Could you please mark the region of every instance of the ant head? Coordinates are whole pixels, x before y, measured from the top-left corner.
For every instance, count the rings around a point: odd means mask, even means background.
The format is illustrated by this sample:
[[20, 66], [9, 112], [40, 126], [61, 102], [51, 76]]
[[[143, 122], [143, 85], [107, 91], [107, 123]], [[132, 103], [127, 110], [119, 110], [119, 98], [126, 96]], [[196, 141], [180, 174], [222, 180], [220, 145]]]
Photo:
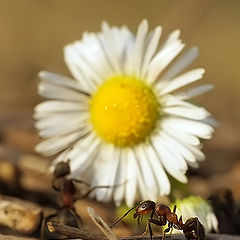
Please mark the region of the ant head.
[[53, 175], [57, 178], [63, 177], [69, 174], [70, 174], [70, 170], [69, 161], [65, 162], [59, 162], [56, 166], [54, 170]]
[[153, 211], [154, 211], [156, 203], [152, 201], [148, 200], [142, 202], [137, 206], [136, 211], [134, 214], [134, 218], [138, 217], [139, 216], [145, 215]]
[[133, 210], [135, 209], [137, 211], [134, 213], [134, 217], [135, 219], [138, 215], [140, 218], [138, 218], [138, 224], [140, 219], [141, 221], [141, 216], [147, 214], [152, 211], [154, 211], [155, 207], [155, 202], [148, 200], [146, 201], [144, 201], [139, 204], [139, 205], [132, 208], [127, 211], [123, 216], [113, 223], [110, 227], [111, 229], [114, 226], [120, 221], [128, 214]]

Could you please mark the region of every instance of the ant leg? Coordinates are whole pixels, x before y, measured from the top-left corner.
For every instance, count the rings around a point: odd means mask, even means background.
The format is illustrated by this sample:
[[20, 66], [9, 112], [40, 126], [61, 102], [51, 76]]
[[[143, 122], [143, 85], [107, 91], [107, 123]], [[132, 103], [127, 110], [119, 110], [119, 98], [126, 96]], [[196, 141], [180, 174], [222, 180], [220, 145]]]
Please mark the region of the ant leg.
[[149, 218], [144, 232], [141, 236], [147, 235], [146, 234], [148, 231], [149, 230], [151, 240], [152, 240], [152, 238], [153, 234], [152, 229], [150, 224], [152, 220], [155, 220], [153, 218], [154, 212], [153, 210]]
[[53, 189], [59, 192], [60, 190], [59, 186], [58, 188], [56, 181], [57, 183], [57, 179], [54, 178], [52, 181], [51, 185]]
[[74, 209], [70, 209], [70, 211], [76, 218], [78, 225], [78, 226], [82, 226], [83, 224], [81, 217], [77, 214], [75, 207], [72, 208]]
[[[175, 214], [176, 212], [177, 205], [174, 205], [172, 212]], [[170, 233], [171, 234], [172, 234], [173, 228], [172, 226]]]
[[150, 223], [150, 219], [149, 219], [146, 226], [145, 231], [144, 230], [143, 234], [141, 234], [142, 237], [146, 235], [149, 229], [150, 239], [151, 240], [153, 240], [153, 233], [152, 228]]
[[145, 230], [141, 235], [141, 236], [145, 236], [147, 234], [149, 227], [149, 222], [147, 222], [147, 224], [145, 228]]
[[82, 195], [81, 198], [83, 198], [87, 196], [93, 191], [97, 189], [106, 188], [106, 189], [118, 187], [122, 186], [124, 184], [119, 184], [110, 186], [109, 185], [107, 186], [108, 185], [104, 186], [104, 185], [95, 186], [87, 190], [87, 192]]
[[165, 229], [163, 235], [163, 239], [165, 240], [165, 236], [167, 232], [168, 233], [171, 229], [172, 232], [173, 226], [174, 225], [169, 223], [168, 226], [169, 227]]
[[175, 213], [176, 213], [176, 210], [177, 206], [175, 204], [172, 212]]
[[71, 180], [77, 183], [81, 183], [87, 186], [88, 187], [90, 187], [90, 184], [87, 182], [83, 180], [80, 180], [75, 178], [71, 178]]
[[86, 197], [87, 196], [92, 192], [97, 189], [106, 188], [110, 188], [113, 186], [95, 186], [91, 188], [86, 191], [81, 197], [82, 198]]
[[[149, 219], [148, 222], [149, 220], [149, 225], [151, 228], [150, 223], [160, 226], [164, 226], [166, 223], [166, 221], [162, 219], [163, 220], [153, 219]], [[165, 230], [164, 232], [164, 236], [163, 234], [162, 240], [165, 240]], [[150, 233], [150, 228], [149, 231]], [[150, 234], [151, 236], [151, 233]]]
[[162, 222], [161, 220], [153, 219], [149, 219], [149, 222], [159, 226], [162, 226], [166, 224], [167, 223]]
[[150, 235], [150, 239], [153, 240], [153, 234], [150, 222], [148, 222], [149, 233]]

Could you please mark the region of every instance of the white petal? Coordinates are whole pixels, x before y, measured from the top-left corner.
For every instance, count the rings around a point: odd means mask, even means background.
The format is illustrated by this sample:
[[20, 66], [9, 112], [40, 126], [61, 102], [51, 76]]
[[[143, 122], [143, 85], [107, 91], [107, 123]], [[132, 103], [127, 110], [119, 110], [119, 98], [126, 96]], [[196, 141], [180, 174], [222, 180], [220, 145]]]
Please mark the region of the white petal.
[[44, 138], [58, 136], [67, 134], [77, 132], [90, 132], [91, 130], [91, 129], [87, 124], [87, 123], [82, 122], [78, 122], [77, 126], [75, 123], [74, 121], [74, 123], [70, 125], [58, 126], [51, 127], [47, 128], [43, 128], [41, 131], [39, 128], [39, 135]]
[[196, 107], [196, 105], [192, 104], [191, 103], [180, 99], [181, 98], [176, 97], [173, 95], [168, 94], [163, 96], [162, 95], [161, 100], [162, 104], [164, 104], [164, 106], [176, 106], [191, 107], [189, 108], [193, 107]]
[[148, 70], [149, 64], [157, 49], [159, 42], [162, 31], [162, 27], [161, 26], [157, 26], [153, 31], [153, 32], [149, 34], [149, 38], [150, 38], [148, 43], [147, 44], [145, 55], [143, 61], [142, 68], [141, 72], [142, 71], [140, 78], [144, 79]]
[[187, 91], [179, 93], [174, 94], [174, 96], [182, 100], [187, 100], [192, 98], [203, 94], [207, 92], [212, 90], [215, 87], [211, 84], [203, 84], [205, 85], [200, 85], [196, 87], [192, 88]]
[[51, 162], [50, 171], [53, 172], [57, 163], [62, 162], [62, 161], [65, 162], [69, 160], [68, 156], [69, 152], [73, 149], [71, 148], [72, 147], [68, 148], [57, 155], [57, 157]]
[[182, 100], [177, 97], [167, 94], [169, 95], [162, 96], [160, 97], [159, 95], [159, 100], [164, 107], [163, 108], [163, 112], [164, 112], [170, 115], [174, 115], [182, 117], [196, 120], [200, 120], [203, 122], [207, 119], [209, 118], [210, 114], [205, 108], [201, 107], [199, 107], [188, 102]]
[[[53, 163], [56, 164], [64, 159], [72, 160], [73, 163], [80, 155], [83, 156], [80, 161], [81, 165], [85, 160], [84, 159], [90, 155], [93, 151], [90, 149], [94, 149], [98, 147], [100, 143], [99, 144], [99, 139], [93, 134], [90, 132], [86, 132], [86, 134], [85, 134], [69, 148], [67, 149], [59, 155], [60, 156], [55, 158]], [[80, 167], [77, 163], [76, 165], [72, 165], [76, 168], [72, 169], [70, 170], [72, 170], [71, 175], [73, 172], [73, 171]], [[85, 146], [84, 142], [86, 142], [86, 140], [89, 144], [87, 145], [92, 147], [90, 148]], [[81, 167], [80, 172], [82, 169]]]
[[45, 71], [41, 71], [38, 76], [46, 82], [59, 87], [71, 89], [77, 91], [77, 92], [82, 94], [86, 97], [88, 97], [88, 92], [83, 91], [78, 83], [74, 80], [70, 78], [54, 73]]
[[165, 117], [164, 121], [166, 121], [165, 124], [168, 124], [173, 129], [180, 130], [180, 131], [184, 129], [185, 132], [196, 136], [202, 138], [207, 139], [211, 137], [214, 131], [214, 129], [210, 126], [202, 122], [193, 120], [180, 118], [174, 117]]
[[38, 94], [42, 96], [51, 99], [57, 99], [61, 100], [74, 101], [81, 102], [82, 100], [85, 101], [86, 97], [78, 92], [75, 91], [70, 89], [58, 86], [42, 81], [38, 86]]
[[176, 167], [182, 171], [186, 172], [186, 171], [188, 168], [187, 164], [185, 160], [181, 151], [181, 149], [177, 143], [173, 141], [172, 140], [164, 131], [161, 131], [160, 135], [159, 133], [159, 139], [165, 148], [174, 158], [176, 163], [175, 162]]
[[72, 133], [79, 131], [82, 131], [82, 129], [78, 127], [74, 126], [68, 126], [63, 129], [60, 127], [50, 128], [44, 129], [39, 131], [39, 136], [43, 137], [44, 138], [58, 136], [67, 134]]
[[38, 144], [35, 149], [38, 152], [44, 155], [45, 156], [50, 156], [55, 154], [67, 148], [83, 136], [83, 132], [78, 131], [78, 132], [71, 133], [67, 135], [56, 137], [50, 138]]
[[100, 77], [100, 79], [95, 79], [97, 80], [101, 80], [97, 83], [101, 83], [104, 79], [106, 79], [109, 77], [114, 74], [114, 72], [110, 65], [106, 55], [105, 54], [103, 46], [102, 46], [100, 40], [99, 42], [98, 34], [88, 33], [84, 33], [83, 36], [82, 42], [77, 42], [75, 43], [76, 47], [81, 53], [87, 61], [91, 68], [95, 68], [94, 69]]
[[148, 199], [156, 200], [156, 198], [158, 194], [158, 189], [155, 178], [154, 177], [152, 169], [147, 157], [143, 149], [143, 146], [137, 146], [139, 147], [135, 147], [134, 151], [135, 151], [136, 156], [140, 171], [141, 171], [142, 178], [144, 181], [146, 187], [145, 190], [146, 194]]
[[154, 57], [149, 65], [149, 71], [147, 77], [147, 82], [150, 84], [156, 81], [161, 72], [165, 69], [165, 68], [180, 52], [184, 47], [184, 43], [183, 45], [180, 41], [178, 41], [165, 48], [155, 55], [155, 57]]
[[76, 79], [83, 90], [89, 92], [93, 92], [96, 86], [95, 85], [91, 80], [87, 79], [87, 77], [82, 73], [78, 67], [74, 54], [73, 57], [71, 52], [66, 53], [68, 52], [65, 51], [64, 58], [64, 60], [69, 70], [74, 77]]
[[[91, 68], [83, 57], [74, 44], [71, 44], [64, 47], [64, 58], [67, 65], [73, 76], [78, 80], [81, 85], [82, 88], [87, 89], [85, 88], [90, 89], [90, 92], [94, 91], [96, 87], [97, 82], [100, 82], [101, 80], [100, 76], [95, 72], [93, 68]], [[79, 49], [79, 45], [77, 45], [78, 47]]]
[[[141, 168], [140, 168], [138, 159], [135, 152], [134, 153], [134, 149], [133, 148], [133, 152], [135, 159], [135, 164], [136, 164], [135, 168], [137, 175], [137, 189], [135, 197], [135, 199], [141, 198], [139, 199], [148, 199], [149, 197], [149, 191], [146, 191], [146, 187], [147, 188], [145, 183], [143, 179], [143, 175], [141, 171]], [[155, 198], [154, 195], [153, 198]]]
[[195, 156], [197, 160], [201, 161], [205, 160], [205, 156], [202, 151], [197, 148], [197, 147], [189, 145], [185, 145]]
[[[125, 183], [127, 179], [127, 170], [126, 166], [127, 162], [126, 156], [126, 152], [127, 151], [123, 150], [120, 152], [119, 161], [119, 165], [117, 170], [117, 174], [116, 176], [114, 185], [117, 185]], [[125, 185], [122, 187], [118, 187], [114, 189], [114, 200], [117, 206], [119, 206], [121, 203], [123, 199], [125, 191]]]
[[127, 152], [126, 170], [127, 172], [127, 181], [126, 185], [125, 198], [127, 206], [133, 206], [135, 199], [136, 192], [137, 188], [137, 178], [138, 168], [136, 164], [136, 160], [134, 155], [131, 149], [130, 148]]
[[75, 147], [77, 148], [84, 149], [88, 149], [89, 147], [92, 143], [93, 142], [97, 144], [102, 142], [102, 139], [101, 139], [97, 136], [96, 135], [91, 128], [90, 134], [87, 134], [81, 139], [82, 140], [77, 143], [76, 143]]
[[[116, 27], [112, 27], [109, 32], [111, 36], [111, 40], [114, 46], [114, 50], [116, 51], [115, 56], [115, 58], [117, 58], [119, 63], [116, 65], [120, 65], [117, 68], [113, 66], [114, 72], [115, 75], [120, 73], [123, 74], [128, 74], [126, 73], [128, 72], [124, 71], [126, 62], [128, 62], [129, 61], [125, 59], [128, 54], [128, 50], [131, 49], [131, 54], [129, 54], [130, 58], [132, 54], [132, 48], [135, 38], [135, 37], [129, 30], [126, 26], [122, 26], [120, 29]], [[109, 62], [112, 66], [112, 60], [110, 59], [114, 56], [112, 56], [112, 52], [109, 52], [110, 48], [109, 50], [108, 44], [105, 40], [104, 42], [103, 36], [99, 36], [102, 40], [102, 44], [104, 47], [106, 56], [108, 56]], [[131, 48], [128, 47], [131, 46]]]
[[184, 171], [184, 166], [179, 165], [179, 163], [175, 158], [166, 148], [164, 144], [164, 142], [161, 138], [157, 136], [152, 138], [152, 143], [157, 154], [167, 172], [179, 181], [185, 183], [187, 182], [187, 178], [186, 178], [185, 174], [186, 168]]
[[124, 70], [124, 74], [127, 76], [133, 74], [132, 63], [132, 57], [135, 40], [135, 37], [133, 36], [131, 37], [130, 37], [126, 46], [125, 50], [124, 54], [125, 53]]
[[[95, 153], [96, 156], [96, 151], [100, 150], [99, 149], [100, 142], [98, 138], [93, 134], [89, 131], [84, 134], [80, 139], [73, 144], [73, 145], [62, 152], [54, 159], [53, 164], [54, 165], [62, 161], [72, 160], [72, 164], [76, 159], [76, 163], [71, 165], [71, 175], [78, 178], [80, 174], [78, 174], [80, 171], [81, 175], [83, 171], [82, 164], [87, 160], [88, 162], [88, 158]], [[77, 175], [73, 175], [75, 170], [79, 171], [78, 172]], [[87, 142], [87, 148], [85, 143], [85, 142]]]
[[91, 79], [94, 83], [98, 85], [102, 83], [106, 75], [110, 75], [106, 73], [106, 67], [107, 69], [108, 63], [106, 66], [102, 66], [101, 65], [102, 69], [98, 69], [98, 65], [94, 62], [100, 59], [98, 58], [97, 53], [91, 52], [90, 54], [90, 48], [92, 51], [93, 47], [88, 45], [90, 44], [83, 41], [79, 42], [80, 41], [76, 42], [71, 45], [72, 49], [72, 51], [75, 51], [78, 56], [79, 68], [87, 78], [87, 79]]
[[109, 156], [112, 160], [113, 162], [112, 166], [109, 171], [110, 171], [110, 175], [108, 185], [113, 187], [108, 190], [107, 193], [106, 199], [108, 199], [108, 201], [113, 198], [112, 197], [114, 192], [115, 187], [116, 188], [125, 188], [126, 181], [123, 181], [119, 183], [120, 184], [116, 186], [115, 184], [117, 176], [118, 169], [120, 165], [120, 155], [121, 151], [120, 149], [113, 146], [115, 148], [112, 151], [111, 155]]
[[51, 100], [49, 101], [45, 101], [37, 105], [34, 109], [34, 118], [41, 118], [46, 117], [50, 115], [54, 115], [59, 113], [63, 113], [67, 114], [73, 112], [77, 112], [80, 114], [89, 110], [89, 107], [87, 103], [83, 102], [79, 103], [73, 102], [67, 101], [69, 102], [56, 100]]
[[112, 40], [114, 44], [117, 56], [118, 56], [120, 63], [121, 66], [122, 55], [126, 45], [128, 37], [132, 35], [128, 28], [125, 26], [120, 27], [122, 28], [115, 27], [111, 27], [110, 32], [110, 33], [112, 36]]
[[171, 33], [169, 34], [167, 38], [164, 42], [161, 47], [161, 49], [163, 49], [171, 45], [179, 40], [180, 32], [180, 31], [181, 30], [177, 29], [175, 30]]
[[[113, 186], [116, 175], [116, 171], [118, 166], [119, 158], [119, 152], [117, 148], [110, 144], [106, 145], [107, 144], [103, 145], [102, 144], [101, 150], [102, 150], [98, 160], [98, 166], [100, 167], [97, 167], [96, 172], [93, 178], [92, 185], [98, 185]], [[104, 188], [96, 190], [97, 201], [109, 201], [111, 198], [113, 190], [113, 188]]]
[[[99, 181], [100, 179], [96, 178], [98, 177], [96, 176], [99, 171], [102, 173], [103, 169], [102, 170], [103, 165], [101, 163], [101, 158], [100, 160], [99, 155], [96, 150], [96, 157], [95, 155], [94, 161], [92, 161], [90, 165], [86, 162], [88, 162], [87, 158], [86, 161], [84, 163], [85, 167], [86, 165], [88, 166], [84, 168], [86, 169], [85, 170], [82, 174], [81, 172], [81, 176], [84, 176], [85, 174], [85, 172], [87, 172], [91, 171], [92, 173], [90, 180], [90, 183], [91, 187], [102, 185]], [[92, 198], [96, 198], [99, 201], [98, 199], [101, 198], [102, 200], [102, 190], [101, 188], [99, 192], [98, 189], [97, 189], [90, 193], [90, 197]], [[100, 151], [100, 148], [99, 149]], [[105, 178], [105, 175], [104, 176]]]
[[200, 122], [202, 122], [205, 123], [211, 126], [216, 128], [217, 126], [218, 128], [219, 124], [217, 120], [212, 117], [208, 117], [204, 119]]
[[144, 51], [145, 42], [148, 31], [148, 24], [147, 20], [143, 20], [139, 26], [138, 31], [136, 35], [136, 38], [135, 43], [133, 47], [133, 51], [131, 65], [130, 73], [135, 74], [138, 78], [140, 75], [141, 68], [142, 66], [142, 62]]
[[209, 216], [211, 223], [212, 227], [214, 230], [214, 231], [218, 233], [219, 232], [218, 225], [218, 221], [214, 213], [208, 214], [211, 216]]
[[83, 177], [84, 172], [87, 171], [88, 168], [92, 168], [92, 165], [96, 163], [97, 161], [97, 155], [100, 147], [100, 143], [99, 139], [95, 138], [93, 135], [89, 134], [89, 140], [91, 137], [91, 141], [87, 149], [84, 145], [82, 145], [83, 138], [74, 145], [72, 150], [68, 152], [68, 159], [70, 159], [71, 169], [71, 176], [75, 178]]
[[187, 51], [174, 62], [169, 69], [169, 70], [166, 71], [159, 80], [159, 82], [163, 83], [164, 82], [172, 79], [187, 68], [197, 57], [199, 54], [198, 48], [196, 47], [192, 47], [191, 49]]
[[35, 127], [40, 130], [47, 128], [67, 128], [75, 126], [77, 128], [81, 128], [86, 126], [90, 124], [88, 124], [89, 115], [87, 112], [81, 113], [83, 114], [79, 113], [71, 112], [73, 113], [67, 113], [69, 114], [62, 113], [50, 115], [47, 117], [39, 119], [35, 124]]
[[188, 162], [188, 164], [191, 168], [195, 169], [199, 168], [199, 163], [197, 162]]
[[183, 129], [179, 129], [175, 128], [172, 124], [167, 121], [163, 120], [161, 123], [161, 125], [164, 130], [165, 131], [176, 138], [179, 141], [185, 144], [193, 145], [194, 146], [198, 146], [200, 144], [200, 140], [195, 136], [189, 133], [188, 133]]
[[182, 143], [178, 141], [174, 138], [175, 137], [169, 134], [165, 131], [162, 131], [162, 135], [164, 135], [164, 137], [169, 144], [173, 146], [176, 152], [179, 152], [184, 158], [185, 159], [189, 162], [195, 162], [196, 160], [195, 156], [193, 155], [191, 151], [188, 150], [185, 146], [181, 144]]
[[145, 148], [145, 152], [148, 157], [148, 160], [151, 165], [153, 172], [154, 175], [157, 180], [157, 182], [159, 189], [159, 195], [168, 195], [170, 192], [170, 183], [168, 178], [163, 168], [159, 158], [158, 157], [158, 156], [151, 145], [150, 144], [146, 144]]
[[188, 104], [188, 106], [177, 106], [167, 107], [163, 109], [163, 112], [166, 114], [178, 116], [191, 119], [198, 120], [202, 120], [206, 118], [211, 114], [202, 107], [198, 107], [191, 104]]
[[[203, 74], [204, 74], [205, 70], [202, 68], [198, 68], [183, 74], [177, 77], [170, 81], [163, 87], [158, 86], [157, 88], [160, 90], [161, 94], [162, 95], [166, 94], [184, 86], [200, 79], [201, 79]], [[161, 88], [161, 90], [159, 89]]]
[[100, 34], [98, 35], [105, 52], [107, 57], [108, 57], [109, 61], [113, 67], [114, 70], [116, 74], [122, 74], [122, 68], [120, 59], [117, 51], [116, 50], [117, 46], [115, 40], [115, 36], [113, 31], [112, 28], [109, 27], [108, 23], [104, 22], [102, 24], [102, 30], [103, 34]]

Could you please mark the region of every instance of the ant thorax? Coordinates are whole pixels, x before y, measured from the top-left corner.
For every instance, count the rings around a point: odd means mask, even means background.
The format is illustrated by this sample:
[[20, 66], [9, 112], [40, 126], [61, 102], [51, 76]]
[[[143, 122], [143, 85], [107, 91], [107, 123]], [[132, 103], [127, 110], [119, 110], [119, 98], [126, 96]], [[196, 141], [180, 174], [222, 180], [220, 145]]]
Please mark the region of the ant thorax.
[[163, 204], [159, 203], [158, 203], [155, 208], [156, 214], [159, 216], [164, 216], [166, 217], [169, 213], [170, 215], [171, 211], [169, 207]]

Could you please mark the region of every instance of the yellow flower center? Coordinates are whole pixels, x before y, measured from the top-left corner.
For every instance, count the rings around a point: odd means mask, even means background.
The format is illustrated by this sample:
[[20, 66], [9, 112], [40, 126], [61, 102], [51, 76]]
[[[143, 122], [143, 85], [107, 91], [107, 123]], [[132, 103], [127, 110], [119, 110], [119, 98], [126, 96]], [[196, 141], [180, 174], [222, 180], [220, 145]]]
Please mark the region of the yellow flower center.
[[146, 139], [154, 129], [158, 116], [158, 103], [154, 93], [149, 86], [148, 86], [142, 81], [133, 77], [117, 76], [104, 82], [104, 84], [100, 86], [92, 97], [90, 104], [90, 113], [91, 117], [90, 119], [94, 129], [99, 136], [105, 141], [121, 147], [128, 147], [136, 144]]

